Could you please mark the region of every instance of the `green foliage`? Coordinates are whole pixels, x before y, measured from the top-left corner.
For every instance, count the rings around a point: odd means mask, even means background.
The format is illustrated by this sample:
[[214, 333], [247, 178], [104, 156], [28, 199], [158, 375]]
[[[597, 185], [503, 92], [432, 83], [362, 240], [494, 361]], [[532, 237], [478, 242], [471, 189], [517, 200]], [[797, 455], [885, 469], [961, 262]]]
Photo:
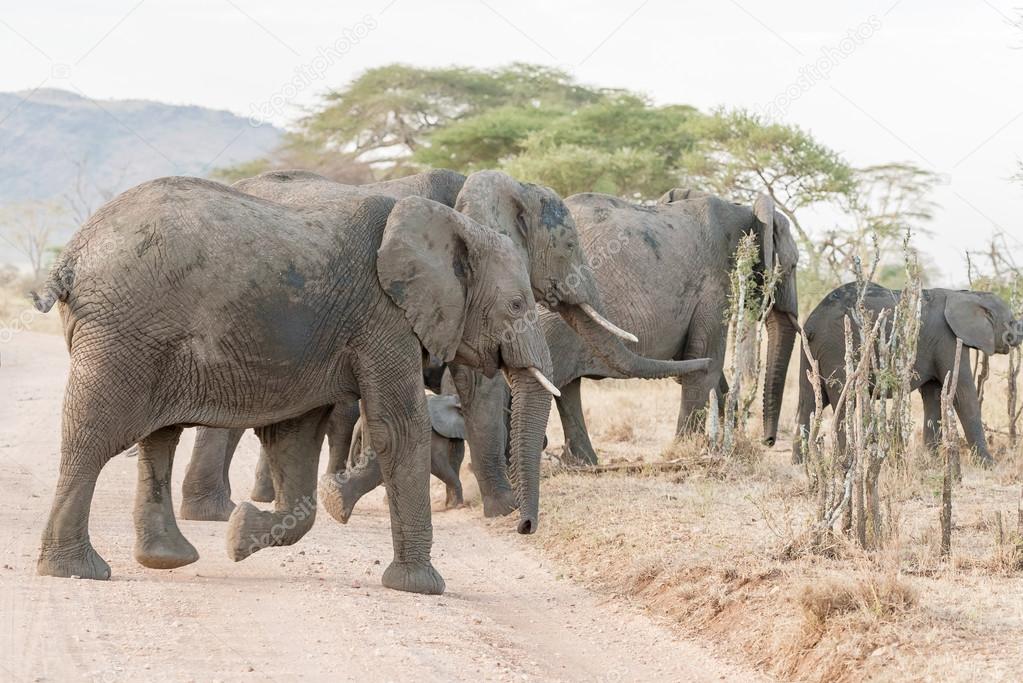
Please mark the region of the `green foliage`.
[[707, 190], [748, 203], [757, 193], [767, 191], [779, 207], [793, 218], [796, 211], [816, 203], [850, 196], [855, 186], [852, 169], [837, 153], [816, 141], [810, 134], [795, 126], [767, 122], [755, 114], [741, 110], [719, 111], [701, 120], [695, 131], [699, 143], [686, 159], [688, 176]]
[[578, 85], [566, 72], [544, 66], [520, 64], [489, 70], [462, 67], [424, 68], [396, 64], [369, 70], [342, 90], [330, 92], [325, 98], [324, 107], [300, 121], [299, 136], [302, 140], [356, 159], [371, 157], [375, 161], [387, 161], [398, 167], [410, 162], [409, 154], [418, 152], [432, 133], [456, 122], [501, 107], [570, 109], [600, 99], [607, 92]]

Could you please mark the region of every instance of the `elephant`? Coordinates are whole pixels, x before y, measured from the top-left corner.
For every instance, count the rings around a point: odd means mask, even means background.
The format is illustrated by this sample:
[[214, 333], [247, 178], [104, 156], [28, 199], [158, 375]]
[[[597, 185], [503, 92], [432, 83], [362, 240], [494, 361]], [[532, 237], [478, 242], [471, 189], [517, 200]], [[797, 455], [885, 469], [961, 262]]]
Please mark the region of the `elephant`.
[[[1009, 306], [996, 294], [966, 290], [924, 289], [921, 296], [920, 328], [912, 389], [919, 391], [923, 401], [925, 423], [923, 433], [926, 446], [934, 449], [940, 436], [941, 408], [941, 391], [945, 377], [954, 370], [954, 361], [958, 338], [962, 340], [965, 350], [972, 348], [989, 355], [1006, 353], [1023, 341], [1023, 322], [1014, 320]], [[839, 286], [820, 302], [807, 319], [803, 327], [806, 343], [817, 364], [823, 382], [822, 391], [823, 407], [836, 405], [845, 381], [845, 358], [844, 317], [856, 309], [860, 291], [856, 282]], [[968, 442], [983, 465], [994, 463], [985, 439], [977, 392], [966, 351], [956, 381], [954, 406]], [[802, 443], [808, 435], [811, 418], [817, 406], [809, 375], [810, 363], [804, 352], [800, 365], [797, 435], [801, 437], [793, 440], [792, 459], [797, 464], [803, 460]], [[867, 282], [863, 300], [863, 307], [875, 317], [882, 311], [894, 309], [903, 292]], [[890, 335], [891, 319], [886, 323]]]
[[[731, 263], [741, 238], [752, 230], [761, 244], [760, 272], [776, 259], [781, 268], [774, 309], [768, 318], [769, 345], [765, 394], [765, 439], [774, 442], [787, 369], [794, 342], [798, 316], [795, 272], [799, 252], [785, 218], [765, 195], [758, 198], [752, 209], [691, 190], [676, 189], [667, 193], [658, 206], [637, 205], [611, 196], [592, 193], [573, 195], [564, 201], [574, 218], [607, 314], [641, 333], [636, 352], [652, 358], [691, 358], [710, 356], [710, 361], [701, 361], [694, 386], [685, 391], [678, 423], [679, 432], [693, 423], [695, 411], [707, 404], [710, 387], [728, 387], [722, 371], [726, 333], [723, 311], [727, 309]], [[561, 316], [538, 307], [536, 319], [550, 350], [553, 366], [552, 381], [561, 394], [555, 398], [567, 443], [573, 456], [589, 464], [598, 462], [582, 415], [581, 378], [635, 378], [643, 375], [613, 366]], [[507, 385], [456, 373], [474, 466], [498, 472], [506, 459], [506, 431], [502, 421], [493, 417], [508, 409], [510, 398]], [[344, 522], [360, 497], [380, 483], [380, 475], [368, 466], [350, 471], [343, 481]], [[481, 455], [476, 446], [481, 443], [488, 447]]]
[[[466, 177], [454, 171], [435, 169], [393, 180], [358, 186], [340, 184], [315, 173], [302, 170], [272, 171], [234, 182], [234, 189], [275, 202], [299, 206], [322, 200], [379, 195], [400, 199], [411, 196], [424, 197], [452, 207]], [[229, 471], [232, 456], [245, 429], [223, 430], [199, 428], [182, 487], [180, 514], [183, 519], [206, 521], [227, 521], [235, 506], [231, 498]], [[353, 429], [358, 416], [357, 401], [335, 407], [328, 417], [329, 471], [341, 470], [347, 457]], [[273, 502], [274, 490], [269, 465], [265, 455], [261, 454], [250, 499], [260, 502]]]
[[[460, 507], [465, 503], [459, 473], [464, 457], [464, 419], [457, 394], [447, 394], [431, 394], [426, 397], [432, 432], [430, 448], [431, 458], [431, 474], [444, 482], [446, 489], [445, 508]], [[356, 497], [360, 497], [380, 484], [380, 465], [375, 453], [363, 437], [364, 421], [360, 416], [353, 432], [348, 464], [348, 470], [355, 470], [372, 468], [374, 474], [371, 485]], [[351, 477], [353, 482], [359, 481], [370, 482], [370, 477]]]
[[[61, 459], [55, 496], [41, 542], [37, 571], [44, 575], [107, 579], [111, 568], [89, 543], [88, 520], [96, 480], [104, 464], [132, 443], [138, 443], [135, 559], [147, 567], [170, 568], [196, 561], [197, 553], [174, 523], [170, 479], [174, 449], [184, 426], [255, 427], [269, 459], [278, 496], [272, 513], [243, 502], [232, 512], [227, 537], [228, 556], [237, 561], [265, 547], [293, 544], [312, 527], [318, 495], [329, 508], [331, 490], [317, 490], [317, 465], [327, 417], [333, 405], [360, 396], [366, 408], [366, 427], [381, 463], [389, 496], [394, 557], [381, 578], [387, 588], [422, 593], [442, 593], [445, 583], [431, 562], [432, 529], [429, 500], [428, 417], [422, 374], [423, 349], [444, 360], [508, 375], [515, 398], [512, 439], [522, 526], [535, 531], [538, 513], [540, 449], [550, 405], [550, 357], [541, 335], [527, 321], [535, 303], [525, 263], [510, 239], [441, 204], [424, 198], [348, 197], [297, 207], [264, 200], [212, 181], [171, 176], [141, 184], [105, 204], [76, 232], [34, 300], [41, 313], [58, 305], [71, 362], [62, 415]], [[506, 339], [501, 332], [513, 324], [522, 332]]]
[[[561, 198], [549, 188], [521, 182], [499, 171], [480, 171], [465, 178], [454, 202], [456, 210], [472, 219], [509, 237], [528, 264], [533, 297], [565, 319], [590, 347], [607, 360], [608, 365], [630, 376], [651, 378], [679, 376], [705, 367], [704, 361], [672, 362], [642, 358], [625, 347], [620, 340], [635, 338], [606, 319], [601, 312], [603, 307], [573, 220]], [[519, 506], [518, 496], [507, 477], [508, 428], [502, 423], [496, 436], [468, 424], [466, 437], [483, 501], [485, 516], [509, 514]], [[248, 193], [298, 206], [327, 197], [365, 192], [360, 187], [343, 186], [305, 171], [290, 171], [264, 175], [250, 181], [239, 181], [235, 187]], [[463, 364], [453, 363], [450, 368], [464, 410], [503, 410], [506, 389], [502, 378], [490, 378]], [[350, 402], [341, 414], [337, 408], [332, 412], [329, 432], [339, 434], [336, 446], [332, 443], [327, 475], [321, 483], [336, 492], [333, 499], [342, 500], [345, 486], [344, 463], [358, 409]], [[223, 451], [214, 448], [205, 468], [204, 490], [228, 501]], [[344, 504], [325, 508], [338, 520], [346, 521], [351, 508]], [[433, 187], [449, 188], [458, 184], [456, 178], [434, 184], [418, 182], [419, 191]], [[515, 336], [517, 328], [509, 327], [504, 332], [505, 337]], [[225, 448], [231, 444], [225, 436], [220, 438]]]
[[[767, 444], [774, 444], [788, 365], [798, 327], [798, 301], [796, 283], [798, 249], [786, 219], [766, 194], [757, 197], [752, 207], [729, 202], [707, 193], [677, 187], [664, 195], [655, 206], [639, 205], [606, 195], [587, 193], [567, 197], [566, 204], [575, 218], [587, 253], [602, 255], [593, 269], [608, 312], [641, 337], [634, 350], [645, 357], [682, 359], [710, 357], [708, 370], [685, 377], [676, 431], [677, 435], [700, 428], [699, 418], [712, 388], [716, 388], [721, 401], [727, 388], [723, 370], [727, 330], [724, 314], [728, 307], [729, 279], [737, 247], [744, 234], [755, 233], [760, 246], [760, 258], [756, 270], [759, 284], [767, 267], [780, 268], [773, 307], [766, 320], [768, 344], [764, 393], [763, 437]], [[553, 320], [541, 317], [541, 327], [551, 346], [556, 385], [563, 391], [556, 400], [566, 439], [573, 453], [586, 462], [597, 462], [582, 414], [581, 377], [615, 377]]]

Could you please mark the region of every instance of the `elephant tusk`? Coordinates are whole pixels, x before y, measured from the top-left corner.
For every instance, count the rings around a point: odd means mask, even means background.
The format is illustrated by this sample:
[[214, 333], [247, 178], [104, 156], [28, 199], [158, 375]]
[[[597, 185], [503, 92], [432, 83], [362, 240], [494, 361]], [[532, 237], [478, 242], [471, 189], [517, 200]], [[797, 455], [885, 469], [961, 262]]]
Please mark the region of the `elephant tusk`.
[[588, 316], [595, 322], [609, 332], [628, 341], [634, 342], [638, 342], [638, 338], [633, 334], [622, 329], [610, 322], [599, 313], [588, 303], [581, 303], [580, 307], [584, 313]]
[[551, 383], [549, 379], [545, 377], [541, 371], [535, 367], [529, 367], [528, 370], [529, 374], [546, 390], [555, 397], [560, 397], [561, 395], [560, 391]]

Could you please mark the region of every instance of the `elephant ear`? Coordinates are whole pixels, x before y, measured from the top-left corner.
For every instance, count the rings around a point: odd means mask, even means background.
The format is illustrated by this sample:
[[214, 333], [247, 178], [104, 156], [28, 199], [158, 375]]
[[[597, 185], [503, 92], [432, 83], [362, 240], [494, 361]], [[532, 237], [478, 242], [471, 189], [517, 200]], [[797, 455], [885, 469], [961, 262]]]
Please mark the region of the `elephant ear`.
[[377, 273], [380, 283], [387, 294], [404, 312], [415, 333], [428, 352], [448, 362], [453, 359], [460, 343], [465, 321], [467, 299], [473, 266], [478, 260], [481, 249], [487, 249], [487, 231], [467, 217], [437, 202], [419, 197], [408, 197], [397, 202], [389, 215], [377, 256]]
[[990, 316], [988, 309], [984, 306], [982, 298], [975, 293], [967, 291], [948, 292], [944, 312], [946, 320], [954, 333], [967, 346], [977, 349], [990, 356], [995, 353], [995, 328]]
[[427, 405], [432, 428], [435, 432], [446, 438], [453, 439], [465, 439], [465, 431], [464, 420], [459, 402], [458, 396], [448, 395], [432, 395], [427, 397]]

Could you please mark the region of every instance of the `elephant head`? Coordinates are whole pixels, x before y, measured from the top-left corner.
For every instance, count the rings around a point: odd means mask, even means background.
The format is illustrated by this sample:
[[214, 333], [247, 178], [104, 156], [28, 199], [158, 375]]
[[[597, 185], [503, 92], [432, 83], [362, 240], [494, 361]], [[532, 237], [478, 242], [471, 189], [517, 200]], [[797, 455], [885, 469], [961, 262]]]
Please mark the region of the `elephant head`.
[[623, 376], [649, 379], [676, 376], [705, 368], [705, 361], [659, 361], [640, 357], [626, 348], [621, 340], [636, 341], [636, 337], [603, 317], [603, 306], [591, 268], [581, 245], [575, 222], [564, 202], [552, 189], [518, 181], [503, 172], [482, 171], [469, 175], [454, 205], [457, 210], [511, 238], [528, 262], [530, 283], [536, 300], [561, 316], [580, 336], [587, 347]]
[[1009, 307], [999, 296], [989, 292], [959, 291], [949, 291], [946, 297], [944, 316], [954, 335], [963, 341], [964, 345], [974, 348], [988, 355], [1008, 353], [1011, 348], [1019, 345], [1023, 339], [1023, 321], [1015, 320]]
[[533, 533], [538, 519], [540, 455], [550, 407], [550, 395], [559, 393], [545, 376], [552, 374], [551, 362], [547, 345], [533, 318], [535, 304], [525, 263], [510, 239], [437, 202], [411, 196], [398, 202], [390, 213], [377, 256], [377, 274], [382, 287], [394, 303], [401, 308], [426, 351], [440, 359], [473, 367], [492, 377], [500, 369], [504, 371], [512, 390], [512, 463], [520, 506], [519, 533]]
[[762, 255], [757, 269], [763, 276], [777, 266], [779, 274], [774, 293], [774, 304], [766, 321], [768, 345], [763, 402], [763, 430], [764, 442], [769, 446], [775, 443], [788, 366], [798, 329], [798, 302], [796, 278], [796, 268], [798, 260], [798, 247], [790, 230], [788, 218], [775, 209], [774, 201], [767, 195], [761, 194], [756, 199], [753, 210]]

